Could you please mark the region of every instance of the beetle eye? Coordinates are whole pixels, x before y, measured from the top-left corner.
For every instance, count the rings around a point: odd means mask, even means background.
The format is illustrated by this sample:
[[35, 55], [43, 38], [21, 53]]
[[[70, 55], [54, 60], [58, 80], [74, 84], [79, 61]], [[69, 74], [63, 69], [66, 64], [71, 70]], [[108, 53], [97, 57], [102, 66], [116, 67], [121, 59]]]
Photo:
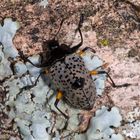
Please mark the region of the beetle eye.
[[53, 39], [53, 40], [46, 41], [45, 43], [47, 43], [48, 48], [51, 50], [53, 50], [59, 47], [59, 42], [58, 41]]
[[57, 44], [56, 46], [52, 46], [51, 49], [52, 50], [56, 49], [57, 48], [58, 48]]
[[81, 78], [74, 80], [76, 81], [72, 84], [72, 88], [75, 89], [82, 88], [84, 86], [85, 80], [86, 79], [79, 77]]

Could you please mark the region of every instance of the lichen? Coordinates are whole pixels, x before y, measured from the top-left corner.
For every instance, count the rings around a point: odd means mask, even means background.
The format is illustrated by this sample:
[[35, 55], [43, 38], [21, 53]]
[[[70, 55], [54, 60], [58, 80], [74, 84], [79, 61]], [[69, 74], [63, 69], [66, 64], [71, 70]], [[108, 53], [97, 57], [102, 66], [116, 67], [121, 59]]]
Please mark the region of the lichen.
[[100, 139], [105, 140], [124, 140], [123, 136], [120, 134], [115, 134], [115, 130], [111, 128], [111, 126], [115, 127], [119, 127], [121, 124], [122, 117], [121, 116], [117, 107], [113, 107], [109, 112], [107, 107], [102, 107], [101, 109], [96, 111], [96, 113], [95, 117], [92, 118], [91, 121], [89, 128], [85, 134], [77, 136], [76, 137], [77, 140], [102, 140]]
[[127, 138], [128, 137], [135, 139], [140, 139], [140, 122], [139, 118], [140, 114], [140, 108], [138, 107], [136, 107], [133, 111], [129, 112], [128, 113], [126, 116], [125, 122], [126, 120], [127, 124], [126, 122], [125, 127], [122, 132], [123, 132], [124, 136], [125, 134]]
[[41, 0], [41, 3], [40, 1], [39, 5], [44, 7], [45, 9], [48, 4], [48, 0]]
[[3, 46], [1, 44], [0, 46], [0, 80], [2, 80], [7, 76], [8, 77], [12, 75], [13, 74], [11, 68], [10, 67], [10, 63], [5, 57], [5, 55], [2, 50], [3, 50]]
[[7, 58], [9, 57], [16, 58], [14, 57], [18, 56], [18, 52], [14, 46], [13, 42], [12, 41], [13, 38], [16, 32], [19, 28], [20, 27], [18, 22], [14, 21], [16, 22], [12, 21], [12, 19], [10, 18], [5, 18], [4, 20], [4, 24], [2, 27], [0, 24], [0, 41], [3, 45], [4, 46], [4, 50], [3, 50], [5, 54], [6, 59]]

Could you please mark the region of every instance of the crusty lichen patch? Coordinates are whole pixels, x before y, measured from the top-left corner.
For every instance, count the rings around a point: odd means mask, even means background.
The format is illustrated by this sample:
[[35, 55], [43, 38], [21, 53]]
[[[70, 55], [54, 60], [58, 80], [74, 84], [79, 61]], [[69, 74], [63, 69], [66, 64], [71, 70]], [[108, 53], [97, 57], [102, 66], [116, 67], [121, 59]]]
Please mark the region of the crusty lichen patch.
[[125, 117], [124, 128], [122, 130], [123, 134], [127, 137], [129, 137], [135, 139], [140, 139], [140, 107], [135, 107], [133, 111], [127, 113], [127, 115]]

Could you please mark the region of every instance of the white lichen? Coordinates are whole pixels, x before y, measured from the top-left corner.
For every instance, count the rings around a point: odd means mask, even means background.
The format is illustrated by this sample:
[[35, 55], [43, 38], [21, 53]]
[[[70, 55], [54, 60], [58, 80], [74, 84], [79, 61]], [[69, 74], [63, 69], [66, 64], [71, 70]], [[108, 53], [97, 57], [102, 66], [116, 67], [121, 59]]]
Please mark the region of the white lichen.
[[123, 131], [122, 131], [125, 136], [126, 134], [126, 137], [129, 137], [135, 139], [140, 139], [140, 119], [139, 121], [140, 113], [140, 108], [138, 107], [137, 107], [133, 110], [135, 111], [128, 112], [128, 114], [126, 116], [126, 120], [124, 120], [128, 122], [127, 123], [125, 126], [125, 130], [124, 128]]
[[[34, 66], [28, 62], [27, 61], [26, 65], [29, 72], [31, 76], [39, 75], [39, 74], [41, 70], [41, 68], [38, 68]], [[32, 55], [34, 56], [27, 58], [32, 62], [34, 63], [32, 64], [40, 64], [40, 56], [38, 55]]]
[[44, 7], [45, 9], [48, 4], [48, 0], [41, 0], [41, 3], [40, 1], [39, 5]]
[[30, 86], [34, 84], [36, 80], [36, 78], [28, 74], [27, 74], [24, 76], [20, 77], [20, 84], [24, 85], [23, 86], [23, 87]]
[[42, 123], [40, 122], [38, 123], [33, 123], [30, 128], [31, 128], [32, 134], [35, 139], [40, 140], [51, 140], [51, 136], [47, 133], [46, 134], [46, 129], [50, 126], [48, 125], [43, 122]]
[[3, 47], [4, 46], [0, 45], [0, 80], [2, 80], [6, 77], [8, 77], [12, 75], [13, 74], [11, 69], [10, 66], [10, 62], [5, 58], [5, 54], [3, 52]]
[[97, 110], [96, 113], [95, 117], [92, 118], [90, 124], [89, 128], [86, 133], [81, 135], [77, 136], [76, 137], [77, 140], [102, 140], [100, 139], [105, 140], [124, 140], [123, 136], [121, 134], [117, 134], [116, 136], [114, 129], [110, 128], [111, 126], [115, 127], [119, 127], [121, 123], [122, 118], [117, 107], [113, 107], [109, 112], [107, 107], [102, 107], [102, 109], [101, 110]]
[[13, 43], [12, 40], [16, 32], [19, 28], [20, 27], [18, 22], [14, 21], [16, 22], [12, 21], [12, 19], [10, 18], [5, 18], [4, 20], [4, 24], [2, 27], [0, 24], [0, 41], [3, 45], [4, 46], [4, 50], [3, 50], [5, 54], [6, 59], [7, 58], [9, 57], [16, 58], [14, 57], [18, 56], [18, 52], [16, 48], [15, 48]]
[[126, 115], [126, 119], [130, 122], [134, 122], [140, 115], [140, 107], [136, 107], [135, 109], [134, 107], [134, 111], [128, 112], [127, 117]]
[[22, 62], [17, 62], [14, 66], [14, 71], [16, 75], [21, 76], [27, 72], [27, 68], [25, 64]]

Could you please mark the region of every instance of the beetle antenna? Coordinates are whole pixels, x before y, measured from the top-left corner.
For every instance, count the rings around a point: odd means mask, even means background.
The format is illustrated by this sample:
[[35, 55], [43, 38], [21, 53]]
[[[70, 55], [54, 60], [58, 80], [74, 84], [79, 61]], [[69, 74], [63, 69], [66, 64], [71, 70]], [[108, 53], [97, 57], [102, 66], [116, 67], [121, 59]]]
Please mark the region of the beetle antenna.
[[65, 18], [61, 20], [60, 26], [58, 30], [54, 36], [52, 40], [55, 40], [56, 37], [59, 33], [63, 24], [65, 20]]
[[[79, 32], [79, 30], [82, 26], [82, 24], [84, 20], [84, 14], [82, 14], [80, 15], [80, 19], [78, 25], [79, 26], [75, 29], [75, 33], [73, 39], [74, 41], [75, 36], [77, 32], [78, 30]], [[72, 41], [70, 45], [70, 47], [73, 43], [73, 41]], [[82, 36], [81, 34], [80, 36]], [[83, 40], [82, 38], [81, 40]], [[80, 30], [80, 32], [81, 32], [81, 31]]]
[[80, 43], [76, 45], [71, 48], [71, 53], [73, 53], [77, 51], [80, 46], [82, 46], [83, 42], [83, 38], [82, 34], [81, 29], [84, 19], [84, 14], [81, 14], [80, 17], [79, 23], [77, 28], [75, 32], [79, 31], [79, 32], [81, 39]]
[[84, 21], [84, 14], [81, 14], [80, 16], [79, 25], [78, 23], [78, 28], [81, 28]]

